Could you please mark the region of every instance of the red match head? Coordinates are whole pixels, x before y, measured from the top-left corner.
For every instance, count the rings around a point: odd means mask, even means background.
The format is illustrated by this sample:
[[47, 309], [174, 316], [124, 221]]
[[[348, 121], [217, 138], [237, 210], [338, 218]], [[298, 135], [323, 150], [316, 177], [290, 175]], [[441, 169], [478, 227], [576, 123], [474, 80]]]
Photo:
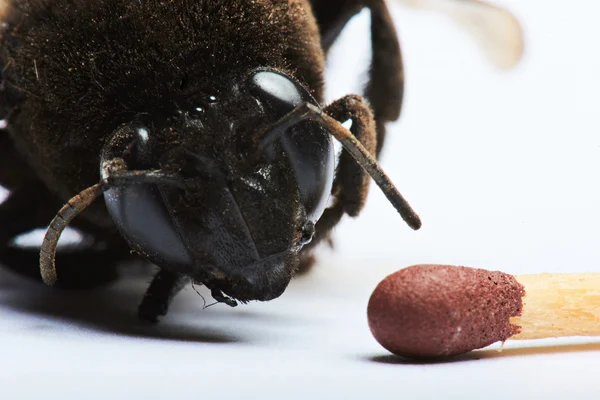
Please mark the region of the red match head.
[[513, 276], [505, 273], [472, 268], [443, 265], [416, 265], [401, 270], [386, 277], [377, 287], [371, 296], [368, 306], [368, 319], [371, 332], [379, 343], [388, 350], [397, 355], [414, 358], [427, 358], [457, 355], [507, 339], [518, 332], [518, 327], [510, 324], [509, 318], [521, 314], [524, 289]]

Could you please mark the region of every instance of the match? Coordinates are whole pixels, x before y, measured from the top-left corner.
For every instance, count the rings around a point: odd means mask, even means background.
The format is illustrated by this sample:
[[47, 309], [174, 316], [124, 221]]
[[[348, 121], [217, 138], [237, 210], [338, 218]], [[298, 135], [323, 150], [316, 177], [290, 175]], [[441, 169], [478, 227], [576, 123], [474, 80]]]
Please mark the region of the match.
[[393, 273], [379, 283], [370, 298], [367, 311], [369, 326], [374, 337], [384, 348], [397, 355], [409, 358], [438, 358], [462, 354], [485, 347], [499, 341], [581, 336], [600, 336], [600, 273], [523, 275], [515, 276], [502, 272], [458, 266], [424, 264], [412, 266]]

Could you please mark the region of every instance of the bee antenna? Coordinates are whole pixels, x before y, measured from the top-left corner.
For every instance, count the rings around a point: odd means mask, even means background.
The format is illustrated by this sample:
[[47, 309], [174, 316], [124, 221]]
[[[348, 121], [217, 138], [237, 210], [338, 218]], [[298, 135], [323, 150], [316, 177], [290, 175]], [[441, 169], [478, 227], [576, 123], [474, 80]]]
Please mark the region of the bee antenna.
[[[166, 184], [186, 188], [186, 182], [179, 176], [166, 173], [160, 170], [140, 171], [119, 170], [112, 172], [98, 183], [85, 189], [67, 202], [58, 212], [51, 222], [44, 236], [40, 250], [40, 273], [45, 284], [54, 285], [57, 280], [55, 262], [57, 245], [61, 235], [70, 222], [96, 200], [104, 191], [113, 187], [131, 184]], [[124, 162], [118, 158], [107, 162], [114, 168], [125, 168]]]
[[280, 119], [270, 126], [267, 130], [262, 132], [258, 151], [260, 153], [271, 144], [276, 141], [292, 126], [304, 120], [314, 116], [316, 109], [318, 113], [321, 113], [321, 109], [308, 103], [305, 103], [296, 107]]
[[55, 264], [56, 249], [60, 236], [64, 230], [72, 220], [104, 192], [104, 183], [100, 182], [84, 190], [71, 199], [61, 208], [48, 227], [43, 240], [40, 251], [40, 273], [45, 284], [50, 285], [55, 285], [57, 278]]
[[316, 120], [330, 133], [371, 177], [375, 181], [387, 198], [403, 219], [412, 229], [417, 230], [421, 227], [421, 221], [419, 217], [382, 169], [378, 162], [349, 130], [343, 127], [341, 123], [325, 113], [321, 108], [309, 103], [305, 103], [295, 108], [263, 132], [262, 140], [259, 146], [259, 151], [263, 150], [270, 144], [279, 139], [288, 128], [308, 118]]

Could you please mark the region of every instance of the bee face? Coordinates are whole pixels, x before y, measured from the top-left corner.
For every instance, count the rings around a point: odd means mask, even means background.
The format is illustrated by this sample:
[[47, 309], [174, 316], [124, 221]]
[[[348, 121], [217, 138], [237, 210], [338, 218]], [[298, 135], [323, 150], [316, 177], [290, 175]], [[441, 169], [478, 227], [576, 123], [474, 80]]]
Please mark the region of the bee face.
[[178, 174], [189, 183], [186, 188], [149, 184], [114, 187], [104, 193], [108, 209], [121, 233], [133, 249], [158, 266], [186, 275], [239, 300], [268, 300], [280, 295], [288, 284], [298, 263], [298, 253], [312, 238], [316, 224], [326, 205], [333, 183], [334, 159], [331, 137], [317, 122], [305, 120], [286, 128], [280, 140], [270, 141], [264, 137], [265, 131], [296, 107], [306, 102], [317, 105], [306, 89], [284, 73], [271, 70], [259, 70], [231, 79], [229, 88], [220, 90], [220, 95], [227, 94], [225, 102], [215, 95], [206, 95], [211, 101], [200, 104], [195, 109], [174, 107], [173, 115], [168, 117], [147, 115], [141, 116], [115, 133], [104, 153], [115, 156], [114, 146], [125, 146], [128, 150], [125, 162], [133, 169], [159, 169]]

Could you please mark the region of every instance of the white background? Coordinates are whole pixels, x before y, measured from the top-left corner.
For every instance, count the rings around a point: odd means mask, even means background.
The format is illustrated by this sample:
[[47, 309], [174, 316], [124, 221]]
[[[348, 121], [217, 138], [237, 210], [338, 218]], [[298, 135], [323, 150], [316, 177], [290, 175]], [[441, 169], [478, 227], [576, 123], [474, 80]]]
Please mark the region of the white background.
[[[365, 399], [369, 398], [430, 399], [600, 399], [597, 384], [600, 341], [588, 338], [505, 343], [502, 353], [499, 344], [447, 363], [428, 364], [408, 362], [392, 357], [372, 339], [366, 320], [366, 306], [371, 291], [388, 273], [416, 263], [446, 263], [501, 270], [514, 274], [548, 272], [600, 272], [600, 192], [598, 178], [600, 171], [600, 102], [599, 7], [591, 0], [508, 0], [495, 2], [509, 7], [522, 21], [526, 37], [526, 54], [521, 64], [513, 71], [501, 73], [488, 64], [470, 38], [446, 18], [391, 5], [402, 43], [406, 66], [406, 94], [402, 120], [391, 127], [382, 165], [423, 218], [423, 230], [414, 233], [405, 225], [375, 186], [361, 218], [345, 221], [336, 229], [336, 250], [322, 250], [319, 264], [310, 276], [299, 279], [276, 301], [231, 309], [221, 305], [202, 311], [202, 301], [190, 287], [176, 300], [170, 313], [157, 328], [137, 323], [134, 311], [143, 293], [145, 280], [126, 279], [107, 289], [83, 294], [60, 294], [0, 271], [0, 398], [89, 398], [306, 399]], [[334, 51], [328, 72], [330, 100], [357, 90], [369, 56], [367, 12], [351, 22]]]

